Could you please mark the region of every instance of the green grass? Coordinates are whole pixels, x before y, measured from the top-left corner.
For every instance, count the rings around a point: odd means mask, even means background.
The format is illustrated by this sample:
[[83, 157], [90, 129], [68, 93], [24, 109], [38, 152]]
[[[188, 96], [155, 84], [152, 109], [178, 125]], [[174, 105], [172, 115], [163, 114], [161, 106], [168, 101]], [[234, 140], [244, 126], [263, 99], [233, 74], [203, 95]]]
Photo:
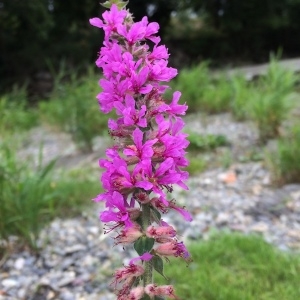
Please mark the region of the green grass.
[[182, 103], [186, 102], [188, 104], [189, 108], [188, 112], [192, 112], [204, 110], [201, 106], [201, 101], [204, 89], [209, 85], [210, 79], [208, 68], [208, 63], [205, 62], [196, 67], [191, 68], [182, 70], [176, 79], [172, 83], [173, 88], [182, 92], [182, 96], [181, 99]]
[[188, 148], [189, 150], [210, 151], [218, 147], [224, 146], [228, 146], [229, 144], [228, 140], [227, 140], [226, 136], [222, 135], [206, 134], [197, 134], [196, 132], [188, 131], [188, 139], [190, 143]]
[[[214, 236], [208, 241], [195, 242], [189, 245], [189, 249], [192, 255], [193, 261], [188, 268], [184, 261], [179, 262], [179, 259], [172, 259], [170, 264], [165, 264], [165, 274], [170, 280], [170, 284], [173, 284], [180, 299], [199, 300], [282, 300], [291, 300], [300, 299], [300, 256], [280, 252], [262, 240], [262, 238], [255, 236], [245, 236], [234, 234], [219, 234]], [[166, 281], [157, 274], [157, 279], [160, 284], [166, 284]]]
[[248, 117], [248, 112], [247, 108], [250, 101], [251, 101], [251, 97], [253, 86], [253, 85], [246, 80], [245, 76], [240, 75], [236, 75], [231, 77], [230, 82], [232, 89], [231, 108], [231, 112], [236, 120], [239, 121], [243, 121], [247, 119]]
[[296, 83], [297, 77], [293, 71], [280, 66], [276, 57], [277, 56], [271, 55], [269, 64], [266, 75], [261, 77], [259, 81], [259, 85], [260, 85], [265, 89], [272, 91], [276, 91], [284, 95], [288, 94], [294, 90]]
[[172, 88], [182, 92], [182, 101], [187, 103], [189, 107], [188, 113], [198, 111], [212, 113], [218, 113], [230, 110], [230, 103], [232, 96], [232, 88], [228, 80], [225, 75], [222, 75], [217, 78], [212, 77], [208, 68], [208, 62], [204, 62], [197, 66], [189, 69], [182, 70], [172, 84]]
[[250, 95], [249, 103], [247, 107], [249, 118], [255, 122], [258, 128], [260, 136], [260, 140], [263, 142], [270, 138], [278, 137], [280, 127], [282, 124], [288, 117], [293, 105], [291, 96], [295, 88], [296, 78], [294, 72], [281, 67], [275, 59], [271, 58], [270, 64], [267, 71], [266, 75], [261, 77], [255, 86], [255, 88]]
[[251, 95], [251, 101], [248, 106], [249, 115], [251, 120], [256, 124], [259, 132], [259, 137], [260, 141], [265, 142], [270, 138], [274, 138], [279, 136], [280, 128], [283, 122], [288, 116], [290, 109], [286, 96], [276, 91], [264, 92], [257, 89]]
[[210, 84], [203, 88], [203, 95], [201, 96], [201, 100], [199, 104], [199, 109], [206, 111], [208, 113], [212, 114], [225, 112], [230, 110], [230, 105], [232, 97], [233, 92], [232, 87], [228, 78], [223, 74], [216, 79], [211, 79]]
[[[224, 135], [202, 134], [197, 133], [192, 131], [187, 131], [188, 135], [188, 139], [190, 143], [188, 147], [188, 154], [189, 164], [185, 170], [188, 171], [191, 176], [196, 175], [204, 171], [209, 167], [211, 167], [208, 162], [217, 154], [213, 152], [216, 148], [229, 145], [228, 141]], [[207, 155], [203, 156], [205, 151]], [[219, 163], [223, 165], [222, 161]], [[214, 162], [218, 161], [214, 159]], [[209, 155], [209, 158], [206, 156]]]
[[[100, 88], [98, 85], [99, 75], [95, 75], [91, 69], [87, 75], [80, 79], [73, 75], [68, 83], [64, 83], [58, 78], [56, 82], [55, 87], [50, 100], [39, 103], [39, 111], [42, 122], [52, 125], [54, 128], [71, 134], [72, 138], [81, 150], [87, 152], [92, 151], [93, 143], [93, 138], [107, 131], [107, 123], [109, 116], [104, 114], [99, 110], [99, 106], [97, 102], [96, 95], [100, 93]], [[61, 75], [57, 77], [63, 77]]]
[[38, 125], [38, 116], [37, 111], [33, 109], [28, 107], [27, 101], [27, 97], [25, 87], [19, 88], [14, 87], [11, 92], [0, 97], [0, 134], [3, 136], [18, 132], [23, 132], [37, 125]]
[[1, 201], [0, 210], [0, 239], [7, 239], [12, 235], [18, 236], [21, 240], [33, 248], [36, 248], [36, 239], [41, 228], [51, 220], [56, 217], [66, 217], [80, 214], [83, 208], [91, 204], [90, 199], [100, 191], [100, 184], [95, 176], [92, 180], [87, 170], [81, 170], [70, 172], [58, 173], [54, 171], [54, 162], [44, 165], [40, 164], [36, 169], [29, 165], [27, 161], [21, 161], [17, 159], [15, 152], [10, 145], [6, 145], [2, 143], [0, 149], [0, 197]]
[[265, 75], [261, 76], [254, 82], [248, 82], [241, 74], [229, 77], [224, 74], [217, 76], [213, 76], [209, 70], [207, 61], [198, 66], [188, 69], [182, 70], [172, 85], [173, 90], [180, 90], [182, 93], [182, 101], [187, 103], [189, 107], [188, 112], [192, 112], [199, 111], [211, 114], [230, 111], [238, 121], [251, 120], [255, 123], [259, 131], [260, 142], [265, 142], [271, 138], [278, 137], [280, 128], [289, 115], [294, 101], [292, 95], [296, 88], [297, 76], [291, 71], [280, 66], [276, 58], [271, 57], [270, 64]]
[[190, 153], [188, 156], [189, 164], [185, 169], [185, 171], [188, 171], [191, 176], [196, 175], [202, 172], [206, 169], [208, 165], [207, 161], [204, 160], [202, 156], [195, 154], [191, 155]]
[[300, 123], [293, 126], [288, 134], [280, 138], [277, 142], [276, 149], [273, 151], [268, 153], [267, 158], [267, 163], [272, 171], [273, 179], [276, 183], [280, 185], [286, 183], [296, 182], [300, 182]]

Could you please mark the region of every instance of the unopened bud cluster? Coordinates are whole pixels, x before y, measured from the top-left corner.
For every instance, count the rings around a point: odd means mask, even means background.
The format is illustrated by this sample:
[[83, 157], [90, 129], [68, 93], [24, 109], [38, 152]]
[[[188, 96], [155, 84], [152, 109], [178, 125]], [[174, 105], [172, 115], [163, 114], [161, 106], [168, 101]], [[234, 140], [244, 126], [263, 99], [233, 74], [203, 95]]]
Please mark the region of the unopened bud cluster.
[[152, 271], [155, 270], [163, 275], [163, 258], [172, 256], [180, 257], [188, 261], [190, 256], [184, 244], [177, 239], [177, 234], [174, 228], [162, 220], [161, 215], [171, 210], [179, 212], [187, 221], [191, 221], [191, 216], [183, 207], [179, 207], [174, 200], [169, 197], [175, 184], [187, 190], [184, 182], [188, 177], [188, 172], [181, 170], [189, 164], [184, 155], [188, 142], [185, 135], [182, 131], [184, 123], [180, 116], [185, 114], [187, 106], [178, 104], [181, 93], [175, 92], [171, 101], [167, 102], [163, 95], [169, 86], [161, 83], [168, 82], [177, 75], [177, 70], [167, 66], [169, 54], [165, 46], [159, 45], [160, 39], [157, 35], [159, 26], [156, 22], [149, 23], [147, 17], [135, 23], [130, 13], [114, 1], [109, 10], [103, 13], [103, 20], [96, 18], [90, 19], [91, 24], [104, 30], [105, 35], [104, 44], [100, 51], [96, 65], [103, 70], [104, 78], [99, 81], [102, 91], [97, 97], [102, 111], [106, 113], [115, 110], [118, 119], [108, 121], [109, 132], [115, 141], [114, 146], [106, 150], [107, 159], [101, 159], [99, 163], [104, 170], [101, 179], [105, 192], [96, 197], [94, 201], [105, 201], [106, 208], [100, 215], [101, 221], [105, 223], [107, 231], [115, 230], [115, 243], [124, 245], [133, 244], [139, 256], [131, 260], [128, 265], [115, 271], [113, 283], [118, 300], [159, 299], [166, 297], [178, 299], [171, 285], [159, 286], [153, 282]]

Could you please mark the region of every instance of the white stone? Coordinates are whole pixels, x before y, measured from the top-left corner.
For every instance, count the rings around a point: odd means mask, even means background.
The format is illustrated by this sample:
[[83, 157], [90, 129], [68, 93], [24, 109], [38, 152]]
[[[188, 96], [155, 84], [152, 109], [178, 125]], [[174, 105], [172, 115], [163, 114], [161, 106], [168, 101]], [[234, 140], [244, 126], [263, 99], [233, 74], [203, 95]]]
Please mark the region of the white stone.
[[6, 288], [11, 288], [17, 286], [18, 286], [18, 282], [16, 280], [9, 278], [5, 279], [0, 283]]
[[18, 260], [17, 258], [14, 264], [15, 269], [20, 270], [22, 270], [25, 264], [25, 259], [23, 257], [19, 257]]

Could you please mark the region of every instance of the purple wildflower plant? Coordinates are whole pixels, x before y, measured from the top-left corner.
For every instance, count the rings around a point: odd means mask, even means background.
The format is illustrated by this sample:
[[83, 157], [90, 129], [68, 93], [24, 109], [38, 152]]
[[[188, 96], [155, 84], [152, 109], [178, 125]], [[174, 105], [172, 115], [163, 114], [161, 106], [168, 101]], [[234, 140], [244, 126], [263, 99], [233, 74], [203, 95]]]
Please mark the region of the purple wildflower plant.
[[103, 78], [99, 81], [102, 91], [97, 97], [102, 112], [109, 113], [114, 109], [118, 118], [109, 120], [108, 124], [110, 135], [115, 139], [115, 145], [107, 150], [105, 159], [100, 159], [99, 164], [104, 171], [101, 177], [104, 192], [96, 197], [94, 201], [104, 201], [106, 208], [100, 214], [100, 219], [110, 229], [105, 232], [115, 231], [115, 244], [128, 245], [132, 244], [139, 255], [130, 261], [129, 265], [116, 271], [113, 282], [118, 300], [125, 299], [146, 299], [166, 296], [174, 299], [178, 299], [172, 286], [158, 286], [153, 281], [153, 269], [162, 274], [163, 258], [169, 256], [180, 257], [187, 261], [191, 260], [190, 255], [183, 242], [178, 241], [176, 229], [162, 220], [161, 215], [171, 210], [178, 211], [187, 222], [192, 220], [191, 214], [183, 207], [177, 206], [175, 200], [169, 196], [173, 190], [173, 184], [188, 189], [184, 182], [188, 177], [188, 173], [181, 169], [189, 165], [185, 155], [188, 144], [187, 135], [182, 132], [184, 123], [181, 117], [187, 111], [187, 106], [179, 103], [181, 92], [174, 92], [172, 100], [168, 102], [163, 96], [169, 86], [164, 84], [177, 75], [177, 70], [168, 66], [168, 49], [163, 45], [159, 45], [160, 39], [157, 35], [159, 28], [157, 23], [149, 22], [146, 16], [139, 22], [134, 22], [132, 16], [125, 7], [126, 3], [119, 0], [110, 0], [103, 4], [110, 9], [102, 14], [103, 19], [95, 18], [90, 19], [90, 24], [103, 30], [105, 35], [103, 44], [95, 64], [103, 70]]

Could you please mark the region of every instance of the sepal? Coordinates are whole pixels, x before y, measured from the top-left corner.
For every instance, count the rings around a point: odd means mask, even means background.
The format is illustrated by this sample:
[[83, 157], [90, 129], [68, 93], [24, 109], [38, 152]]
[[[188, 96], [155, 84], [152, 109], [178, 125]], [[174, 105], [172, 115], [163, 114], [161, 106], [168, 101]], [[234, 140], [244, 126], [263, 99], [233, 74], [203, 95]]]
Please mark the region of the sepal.
[[134, 248], [136, 251], [140, 256], [144, 254], [146, 252], [150, 252], [152, 249], [156, 239], [150, 238], [143, 236], [144, 237], [140, 237], [134, 244]]
[[130, 1], [125, 1], [125, 2], [121, 0], [122, 1], [118, 0], [109, 0], [103, 3], [101, 3], [102, 6], [106, 8], [110, 9], [113, 4], [115, 4], [118, 8], [120, 10], [124, 9], [128, 3]]
[[161, 257], [156, 255], [152, 258], [152, 260], [154, 269], [167, 280], [170, 280], [164, 275], [163, 268], [164, 268], [163, 265], [163, 261]]

